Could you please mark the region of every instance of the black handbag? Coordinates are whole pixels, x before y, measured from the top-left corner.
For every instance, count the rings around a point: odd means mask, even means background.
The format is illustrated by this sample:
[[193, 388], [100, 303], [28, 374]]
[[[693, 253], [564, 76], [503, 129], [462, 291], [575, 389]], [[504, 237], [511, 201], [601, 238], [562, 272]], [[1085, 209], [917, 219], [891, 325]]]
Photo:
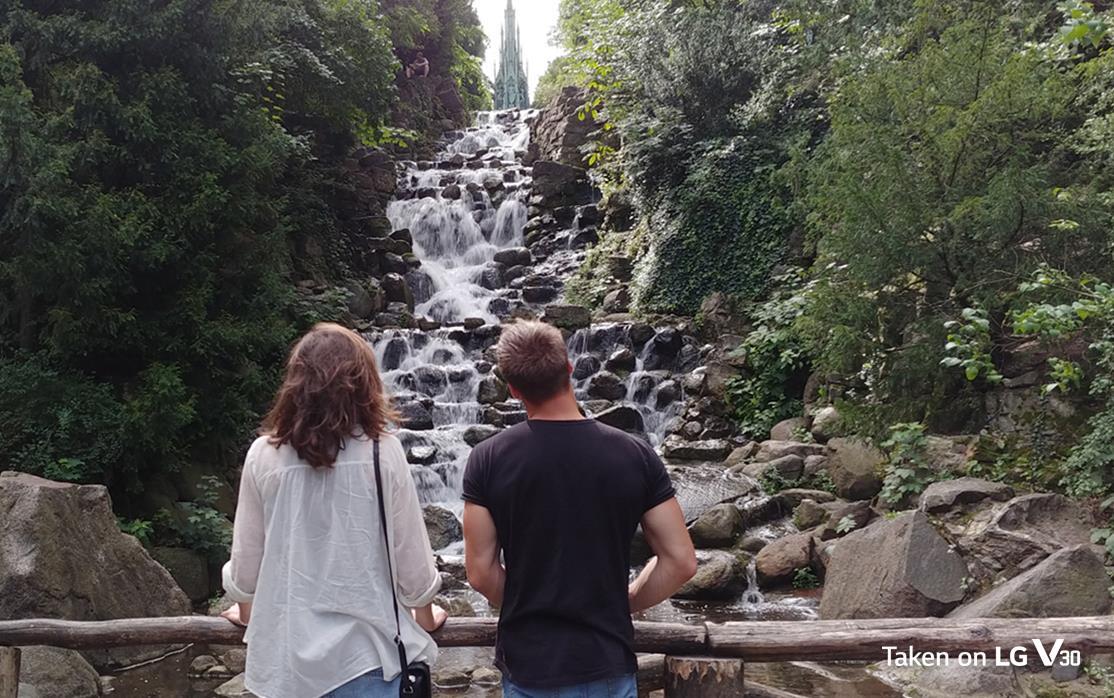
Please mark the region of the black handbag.
[[386, 492], [383, 487], [380, 465], [380, 440], [374, 439], [373, 446], [375, 479], [378, 492], [379, 511], [385, 547], [396, 623], [396, 634], [394, 640], [396, 644], [400, 661], [400, 665], [403, 669], [400, 688], [400, 698], [432, 698], [432, 683], [429, 665], [423, 662], [410, 663], [407, 658], [405, 645], [401, 637], [400, 611], [395, 586], [385, 507]]

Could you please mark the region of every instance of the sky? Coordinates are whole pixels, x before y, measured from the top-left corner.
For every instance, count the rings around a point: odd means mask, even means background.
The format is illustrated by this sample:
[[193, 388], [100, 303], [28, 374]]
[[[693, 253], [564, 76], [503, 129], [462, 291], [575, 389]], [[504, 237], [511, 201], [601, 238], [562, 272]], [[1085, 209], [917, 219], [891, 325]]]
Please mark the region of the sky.
[[[557, 20], [559, 0], [513, 0], [521, 33], [522, 49], [527, 66], [531, 96], [539, 78], [551, 60], [561, 54], [558, 49], [550, 45], [549, 35]], [[507, 0], [473, 0], [473, 4], [488, 36], [489, 40], [485, 63], [485, 73], [493, 79], [499, 56], [500, 33], [504, 22], [504, 12]]]

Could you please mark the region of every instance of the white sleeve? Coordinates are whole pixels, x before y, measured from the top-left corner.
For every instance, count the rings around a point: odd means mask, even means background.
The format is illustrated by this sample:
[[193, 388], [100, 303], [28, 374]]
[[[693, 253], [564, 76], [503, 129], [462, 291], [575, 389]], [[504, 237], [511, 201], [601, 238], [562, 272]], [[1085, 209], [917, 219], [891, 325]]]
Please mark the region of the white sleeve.
[[440, 590], [442, 581], [437, 569], [417, 493], [401, 444], [395, 439], [383, 439], [383, 454], [385, 468], [391, 475], [392, 500], [390, 505], [397, 593], [401, 604], [409, 608], [419, 608], [430, 604]]
[[223, 568], [223, 585], [229, 599], [239, 602], [251, 602], [257, 586], [264, 546], [264, 520], [262, 499], [256, 478], [255, 464], [259, 441], [249, 451], [243, 469], [234, 523], [231, 559]]

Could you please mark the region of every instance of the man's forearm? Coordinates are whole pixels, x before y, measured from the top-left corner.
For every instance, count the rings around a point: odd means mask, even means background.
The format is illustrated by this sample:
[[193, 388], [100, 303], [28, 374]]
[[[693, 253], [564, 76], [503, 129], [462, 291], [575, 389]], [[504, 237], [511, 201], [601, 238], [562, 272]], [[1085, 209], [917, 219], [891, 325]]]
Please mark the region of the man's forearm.
[[476, 580], [480, 583], [474, 586], [489, 602], [492, 606], [498, 608], [502, 606], [504, 594], [506, 574], [505, 569], [501, 563], [495, 562], [486, 572], [482, 580]]
[[637, 613], [652, 607], [671, 597], [692, 575], [689, 567], [666, 558], [655, 557], [650, 560], [636, 579], [630, 586], [629, 592], [630, 612]]

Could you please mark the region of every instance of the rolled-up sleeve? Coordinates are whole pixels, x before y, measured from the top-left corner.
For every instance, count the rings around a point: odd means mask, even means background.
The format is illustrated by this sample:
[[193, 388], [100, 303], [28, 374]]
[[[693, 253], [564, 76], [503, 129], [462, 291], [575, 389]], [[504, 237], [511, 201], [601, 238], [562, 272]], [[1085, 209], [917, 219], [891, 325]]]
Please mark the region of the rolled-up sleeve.
[[393, 545], [395, 556], [397, 588], [400, 603], [409, 608], [421, 608], [431, 603], [441, 588], [442, 581], [436, 565], [413, 478], [410, 476], [405, 454], [400, 447], [386, 451], [394, 462], [392, 470], [392, 511]]
[[243, 603], [252, 602], [256, 589], [264, 550], [264, 519], [263, 504], [256, 477], [255, 458], [259, 443], [257, 442], [249, 451], [243, 469], [234, 523], [231, 559], [223, 568], [222, 580], [224, 589], [229, 599]]

